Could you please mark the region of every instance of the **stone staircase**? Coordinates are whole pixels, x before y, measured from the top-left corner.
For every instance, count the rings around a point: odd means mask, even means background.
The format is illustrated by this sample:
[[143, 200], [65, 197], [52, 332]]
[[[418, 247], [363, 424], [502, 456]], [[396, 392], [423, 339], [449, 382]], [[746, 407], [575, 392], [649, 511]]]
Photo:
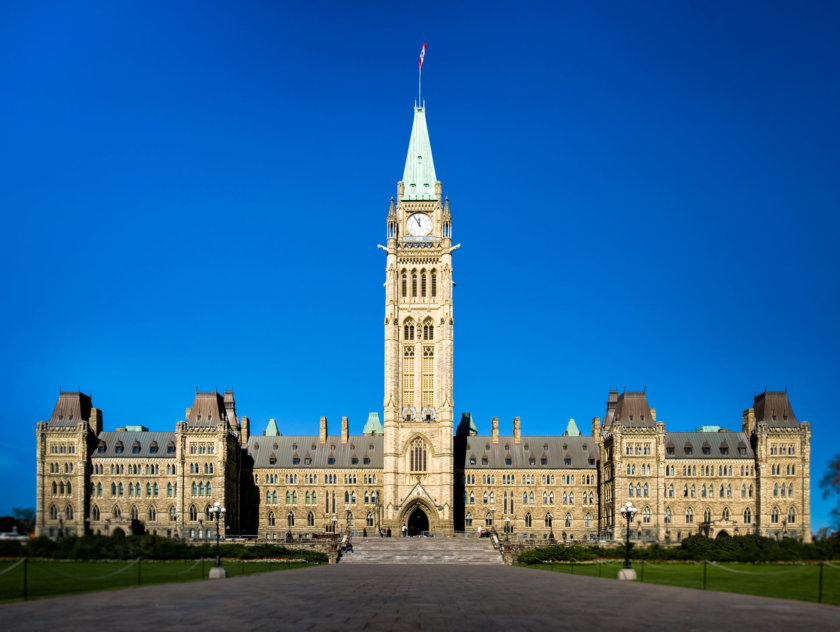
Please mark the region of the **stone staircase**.
[[456, 537], [394, 537], [390, 538], [370, 537], [354, 537], [352, 541], [354, 552], [342, 554], [340, 564], [449, 564], [472, 565], [493, 565], [504, 564], [500, 553], [494, 549], [490, 539], [484, 539]]

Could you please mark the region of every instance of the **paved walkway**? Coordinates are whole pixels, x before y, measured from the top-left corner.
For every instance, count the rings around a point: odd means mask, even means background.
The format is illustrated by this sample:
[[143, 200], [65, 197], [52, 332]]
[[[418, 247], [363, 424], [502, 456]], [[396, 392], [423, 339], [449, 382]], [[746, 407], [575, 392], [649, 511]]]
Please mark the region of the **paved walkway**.
[[506, 566], [408, 565], [340, 565], [285, 571], [222, 580], [154, 586], [0, 605], [0, 626], [4, 630], [236, 630], [334, 630], [345, 632], [360, 630], [487, 630], [489, 626], [502, 630], [658, 630], [713, 630], [717, 631], [772, 630], [828, 630], [840, 628], [840, 607], [585, 577]]

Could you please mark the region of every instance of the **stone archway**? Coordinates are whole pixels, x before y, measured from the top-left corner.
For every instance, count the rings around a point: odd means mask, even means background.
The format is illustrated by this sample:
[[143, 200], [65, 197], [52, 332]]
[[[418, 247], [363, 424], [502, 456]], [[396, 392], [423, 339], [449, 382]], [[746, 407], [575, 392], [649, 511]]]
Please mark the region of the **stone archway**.
[[419, 535], [423, 531], [430, 531], [434, 532], [438, 527], [439, 517], [435, 508], [428, 502], [421, 498], [416, 498], [406, 504], [400, 513], [397, 529], [397, 533], [399, 534], [403, 525], [407, 527], [409, 531], [409, 535]]
[[417, 536], [429, 531], [429, 521], [428, 517], [421, 507], [417, 506], [409, 516], [407, 521], [408, 535], [411, 536]]

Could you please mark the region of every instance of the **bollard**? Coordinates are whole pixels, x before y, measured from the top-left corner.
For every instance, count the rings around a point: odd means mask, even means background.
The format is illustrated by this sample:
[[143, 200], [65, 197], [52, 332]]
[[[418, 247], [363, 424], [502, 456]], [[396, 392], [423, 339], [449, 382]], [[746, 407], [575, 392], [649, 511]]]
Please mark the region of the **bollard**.
[[818, 599], [818, 603], [822, 603], [823, 587], [823, 574], [824, 562], [821, 561], [819, 571], [819, 584]]
[[708, 561], [704, 560], [703, 567], [703, 584], [702, 589], [706, 591], [707, 581], [707, 562]]

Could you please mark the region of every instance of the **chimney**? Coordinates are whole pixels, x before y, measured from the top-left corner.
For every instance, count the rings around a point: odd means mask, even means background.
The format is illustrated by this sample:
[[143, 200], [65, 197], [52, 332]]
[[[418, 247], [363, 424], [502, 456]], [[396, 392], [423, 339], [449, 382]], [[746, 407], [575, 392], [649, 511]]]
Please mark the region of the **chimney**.
[[341, 438], [341, 443], [348, 443], [349, 437], [349, 424], [348, 417], [344, 416], [342, 417]]
[[192, 409], [193, 408], [190, 407], [186, 408], [184, 420], [188, 422], [191, 421], [191, 415]]
[[513, 436], [514, 444], [519, 444], [521, 441], [521, 426], [520, 417], [514, 417], [513, 426]]
[[742, 431], [750, 436], [754, 433], [756, 425], [755, 418], [754, 408], [749, 408], [743, 412], [742, 423]]
[[236, 417], [234, 396], [232, 390], [226, 390], [224, 396], [225, 411], [228, 423], [233, 429], [238, 425]]
[[320, 419], [320, 434], [319, 439], [320, 443], [326, 443], [327, 437], [327, 419], [324, 415]]
[[601, 434], [601, 419], [597, 416], [592, 419], [592, 435], [595, 442], [600, 442]]
[[102, 432], [103, 426], [102, 413], [100, 409], [93, 407], [95, 408], [91, 408], [90, 416], [88, 424], [90, 429], [95, 436]]
[[249, 439], [249, 433], [250, 429], [249, 424], [249, 418], [245, 415], [241, 420], [241, 442], [243, 445], [247, 443]]
[[654, 408], [649, 408], [650, 412], [651, 420], [652, 422], [656, 422], [656, 409]]
[[492, 418], [492, 422], [491, 441], [494, 444], [498, 444], [499, 440], [498, 429], [498, 416]]

